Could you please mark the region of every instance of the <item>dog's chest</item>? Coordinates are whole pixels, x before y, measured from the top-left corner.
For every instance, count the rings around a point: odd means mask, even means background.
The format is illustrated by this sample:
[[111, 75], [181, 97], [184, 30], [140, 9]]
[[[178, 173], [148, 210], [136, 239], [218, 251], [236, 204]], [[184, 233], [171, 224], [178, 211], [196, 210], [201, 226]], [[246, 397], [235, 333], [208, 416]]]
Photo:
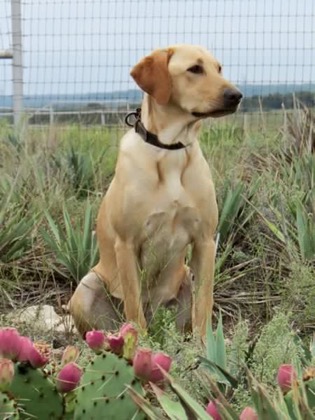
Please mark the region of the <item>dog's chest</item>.
[[190, 243], [197, 234], [201, 226], [201, 218], [200, 213], [194, 201], [176, 179], [169, 179], [169, 183], [163, 187], [156, 198], [156, 200], [145, 220], [143, 225], [142, 250], [142, 259], [143, 264], [153, 259], [161, 264], [167, 264], [168, 260], [173, 258], [182, 253], [186, 246]]
[[152, 240], [155, 236], [156, 240], [160, 236], [165, 239], [165, 241], [173, 243], [176, 238], [179, 238], [179, 242], [189, 242], [192, 236], [194, 236], [199, 227], [201, 220], [197, 209], [188, 202], [184, 202], [179, 199], [175, 199], [170, 201], [167, 205], [158, 207], [158, 202], [156, 207], [148, 217], [144, 226], [144, 235]]
[[206, 231], [211, 215], [212, 202], [215, 200], [213, 187], [208, 166], [202, 157], [197, 159], [184, 153], [168, 153], [161, 160], [156, 160], [154, 164], [150, 161], [145, 184], [143, 182], [143, 174], [139, 187], [133, 190], [136, 194], [132, 206], [139, 209], [139, 217], [135, 218], [136, 233], [141, 266], [153, 274], [177, 259], [182, 259], [188, 244], [192, 243], [202, 235], [202, 230]]

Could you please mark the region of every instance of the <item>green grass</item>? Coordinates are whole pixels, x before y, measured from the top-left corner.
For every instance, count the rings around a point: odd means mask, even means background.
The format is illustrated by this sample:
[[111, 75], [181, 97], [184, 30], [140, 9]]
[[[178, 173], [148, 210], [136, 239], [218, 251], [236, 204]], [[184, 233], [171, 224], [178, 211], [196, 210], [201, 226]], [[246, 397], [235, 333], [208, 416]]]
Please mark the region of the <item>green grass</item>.
[[[233, 321], [241, 313], [263, 325], [273, 314], [273, 310], [288, 294], [287, 284], [293, 283], [292, 272], [299, 272], [301, 276], [308, 276], [302, 268], [313, 273], [315, 257], [314, 184], [314, 157], [306, 151], [288, 155], [291, 132], [306, 132], [302, 127], [294, 124], [301, 124], [301, 119], [291, 112], [291, 129], [283, 129], [284, 113], [239, 114], [233, 117], [216, 120], [205, 124], [200, 140], [201, 146], [212, 169], [220, 212], [219, 235], [215, 288], [215, 309], [222, 307], [223, 313]], [[96, 257], [91, 234], [99, 205], [113, 175], [122, 130], [97, 126], [85, 127], [73, 125], [46, 127], [25, 126], [17, 136], [6, 124], [0, 124], [0, 224], [2, 228], [0, 239], [0, 265], [1, 287], [7, 296], [14, 290], [14, 300], [19, 289], [22, 293], [25, 285], [45, 282], [47, 288], [56, 283], [62, 288], [65, 301], [71, 292], [72, 282], [76, 282]], [[12, 306], [5, 297], [0, 308], [4, 311]], [[302, 288], [299, 298], [308, 302], [306, 290]], [[299, 315], [302, 329], [306, 326]], [[305, 278], [299, 284], [309, 283]], [[311, 320], [307, 317], [307, 329]], [[90, 209], [87, 217], [87, 202]]]
[[[301, 351], [290, 341], [291, 327], [300, 332], [302, 337], [314, 332], [315, 318], [314, 302], [315, 290], [315, 165], [314, 156], [305, 145], [305, 138], [311, 138], [312, 125], [295, 109], [288, 124], [283, 126], [284, 117], [282, 113], [243, 114], [205, 124], [200, 140], [201, 146], [212, 170], [215, 183], [220, 214], [215, 283], [215, 319], [220, 309], [223, 317], [224, 330], [231, 339], [227, 356], [246, 358], [252, 343], [257, 343], [250, 356], [255, 374], [266, 383], [272, 382], [277, 364], [290, 361]], [[113, 175], [122, 130], [103, 127], [58, 126], [50, 127], [24, 127], [17, 136], [9, 126], [2, 123], [0, 127], [0, 314], [34, 303], [49, 303], [58, 308], [67, 302], [78, 280], [98, 258], [93, 231], [99, 205]], [[195, 339], [181, 336], [175, 329], [172, 312], [159, 311], [150, 328], [150, 335], [143, 339], [143, 344], [171, 353], [175, 360], [173, 373], [200, 402], [205, 403], [210, 394], [206, 379], [195, 368], [196, 355], [202, 354], [203, 350]], [[241, 409], [248, 400], [247, 388], [241, 382], [233, 397], [234, 404]], [[270, 360], [266, 369], [263, 360]], [[45, 336], [45, 332], [38, 332], [39, 336]]]

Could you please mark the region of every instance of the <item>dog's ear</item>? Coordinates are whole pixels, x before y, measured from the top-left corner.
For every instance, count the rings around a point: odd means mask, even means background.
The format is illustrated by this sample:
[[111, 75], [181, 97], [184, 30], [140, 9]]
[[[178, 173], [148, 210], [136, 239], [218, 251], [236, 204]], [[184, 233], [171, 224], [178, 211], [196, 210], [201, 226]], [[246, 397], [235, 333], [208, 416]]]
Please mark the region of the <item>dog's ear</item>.
[[172, 49], [160, 50], [154, 52], [150, 55], [141, 60], [138, 64], [134, 66], [130, 73], [133, 78], [140, 88], [151, 96], [161, 105], [166, 105], [170, 100], [172, 84], [170, 75], [168, 69], [168, 65], [170, 58], [173, 53]]

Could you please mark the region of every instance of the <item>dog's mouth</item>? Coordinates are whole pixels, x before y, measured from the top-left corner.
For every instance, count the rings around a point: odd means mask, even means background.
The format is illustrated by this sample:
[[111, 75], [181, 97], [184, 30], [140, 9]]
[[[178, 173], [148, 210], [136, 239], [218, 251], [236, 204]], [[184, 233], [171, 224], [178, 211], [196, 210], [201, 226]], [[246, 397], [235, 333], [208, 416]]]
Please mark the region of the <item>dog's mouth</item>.
[[239, 106], [234, 106], [236, 107], [221, 109], [217, 110], [203, 113], [201, 112], [192, 112], [192, 115], [198, 118], [205, 118], [209, 117], [216, 118], [224, 116], [235, 113], [238, 107]]

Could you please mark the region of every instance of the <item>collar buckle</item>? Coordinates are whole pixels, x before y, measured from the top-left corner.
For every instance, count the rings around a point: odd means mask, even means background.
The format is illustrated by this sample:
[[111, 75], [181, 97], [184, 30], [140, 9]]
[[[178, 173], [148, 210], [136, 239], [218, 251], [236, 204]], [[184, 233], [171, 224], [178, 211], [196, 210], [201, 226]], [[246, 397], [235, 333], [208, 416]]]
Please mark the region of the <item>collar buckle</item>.
[[[127, 114], [125, 118], [125, 122], [129, 127], [133, 127], [135, 126], [137, 122], [141, 120], [141, 108], [137, 108], [136, 111], [133, 111]], [[136, 121], [133, 123], [129, 121], [131, 117], [134, 117]]]
[[[187, 147], [183, 143], [179, 142], [174, 144], [165, 144], [160, 142], [158, 136], [148, 131], [144, 126], [141, 120], [141, 108], [137, 108], [136, 111], [131, 112], [126, 115], [125, 119], [125, 123], [130, 127], [134, 127], [136, 133], [138, 133], [145, 142], [159, 148], [169, 150], [177, 150], [182, 149]], [[131, 117], [135, 118], [135, 122], [133, 123], [129, 121]]]

